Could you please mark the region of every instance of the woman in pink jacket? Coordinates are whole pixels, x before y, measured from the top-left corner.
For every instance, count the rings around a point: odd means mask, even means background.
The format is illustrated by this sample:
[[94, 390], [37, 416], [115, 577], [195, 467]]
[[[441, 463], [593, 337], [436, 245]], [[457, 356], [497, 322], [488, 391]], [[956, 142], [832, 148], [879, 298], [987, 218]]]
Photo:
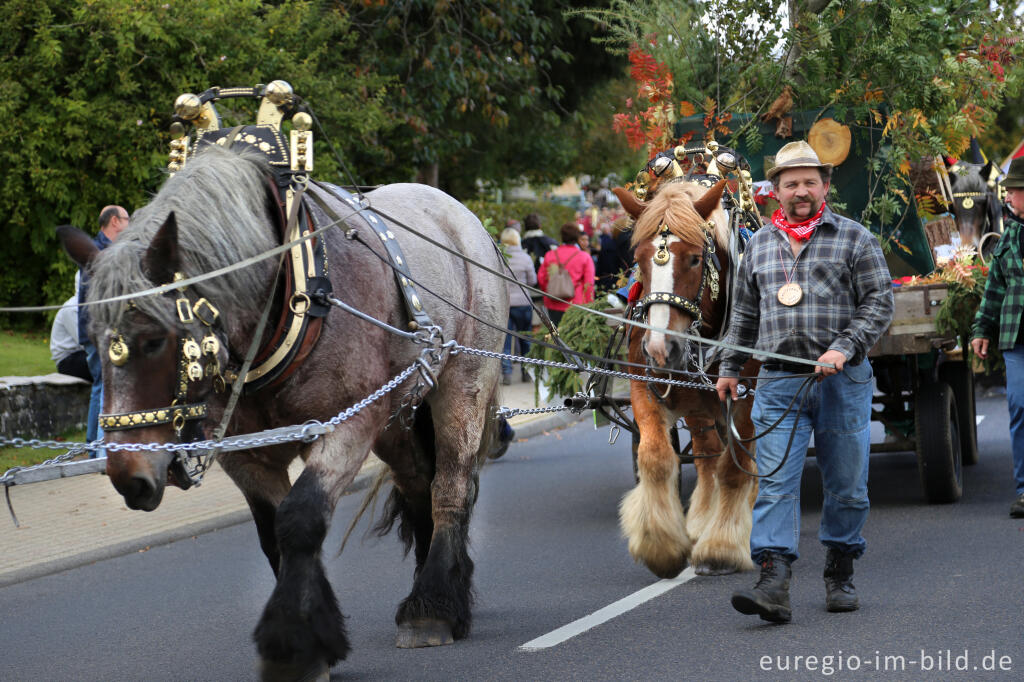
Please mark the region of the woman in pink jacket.
[[[547, 291], [550, 277], [550, 267], [557, 262], [568, 271], [573, 281], [575, 292], [571, 302], [575, 304], [581, 304], [593, 301], [595, 296], [595, 266], [590, 254], [581, 250], [577, 243], [582, 232], [576, 223], [570, 222], [563, 225], [560, 231], [562, 244], [555, 249], [548, 251], [538, 272], [538, 279], [542, 290]], [[545, 296], [543, 302], [547, 312], [552, 321], [557, 326], [569, 305]]]

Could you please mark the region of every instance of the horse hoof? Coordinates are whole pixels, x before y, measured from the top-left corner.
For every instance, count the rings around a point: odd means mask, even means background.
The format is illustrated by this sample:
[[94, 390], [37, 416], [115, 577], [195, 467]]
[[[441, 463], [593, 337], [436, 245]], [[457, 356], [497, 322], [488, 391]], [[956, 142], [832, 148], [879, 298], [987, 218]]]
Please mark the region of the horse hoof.
[[323, 660], [304, 667], [299, 665], [264, 660], [261, 665], [261, 682], [268, 682], [292, 681], [299, 682], [330, 682], [330, 668]]
[[648, 569], [657, 577], [661, 579], [672, 579], [678, 576], [687, 566], [687, 562], [685, 557], [679, 562], [664, 562], [660, 563], [650, 562], [644, 562]]
[[418, 618], [399, 625], [396, 641], [397, 648], [415, 648], [448, 645], [454, 642], [451, 625], [445, 621], [425, 618]]

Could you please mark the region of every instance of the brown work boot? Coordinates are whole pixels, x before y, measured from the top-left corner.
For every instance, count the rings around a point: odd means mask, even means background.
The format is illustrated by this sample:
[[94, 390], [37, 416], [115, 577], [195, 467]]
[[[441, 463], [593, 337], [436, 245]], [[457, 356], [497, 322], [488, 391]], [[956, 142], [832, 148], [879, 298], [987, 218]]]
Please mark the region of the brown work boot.
[[824, 576], [826, 587], [826, 609], [830, 612], [847, 612], [859, 610], [859, 601], [852, 580], [854, 555], [830, 547], [827, 552]]
[[764, 552], [758, 557], [761, 568], [760, 578], [753, 589], [734, 592], [731, 599], [732, 605], [738, 612], [749, 615], [757, 614], [763, 620], [778, 623], [785, 623], [791, 621], [791, 611], [789, 595], [789, 587], [791, 575], [791, 561], [783, 555], [772, 552]]

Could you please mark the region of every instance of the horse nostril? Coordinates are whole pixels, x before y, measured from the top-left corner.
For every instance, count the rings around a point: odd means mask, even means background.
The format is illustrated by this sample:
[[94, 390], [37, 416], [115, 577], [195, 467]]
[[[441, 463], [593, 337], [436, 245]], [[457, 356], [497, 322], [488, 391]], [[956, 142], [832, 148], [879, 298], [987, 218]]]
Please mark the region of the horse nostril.
[[151, 506], [156, 490], [156, 485], [152, 477], [145, 475], [134, 475], [129, 480], [122, 493], [127, 505], [133, 509], [144, 509], [149, 510], [156, 507]]

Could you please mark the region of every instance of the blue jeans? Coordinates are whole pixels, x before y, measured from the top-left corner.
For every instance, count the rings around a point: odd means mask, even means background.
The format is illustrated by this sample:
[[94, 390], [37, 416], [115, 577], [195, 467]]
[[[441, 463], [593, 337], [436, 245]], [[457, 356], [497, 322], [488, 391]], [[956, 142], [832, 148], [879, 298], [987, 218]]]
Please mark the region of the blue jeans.
[[[101, 371], [101, 364], [98, 351], [90, 341], [86, 341], [83, 345], [86, 353], [86, 360], [91, 374], [94, 378], [91, 389], [87, 423], [87, 441], [90, 442], [103, 437], [103, 432], [99, 424], [99, 415], [102, 407], [103, 397], [103, 387]], [[89, 458], [104, 457], [106, 452], [102, 449], [89, 451]]]
[[[757, 441], [757, 465], [759, 474], [767, 474], [778, 466], [784, 455], [799, 409], [800, 417], [789, 455], [781, 469], [770, 477], [761, 479], [753, 513], [751, 555], [756, 559], [762, 551], [771, 551], [785, 555], [794, 560], [799, 557], [798, 547], [800, 528], [800, 484], [811, 434], [814, 434], [817, 464], [822, 476], [824, 501], [818, 539], [825, 545], [859, 557], [867, 546], [861, 532], [868, 516], [869, 504], [867, 488], [873, 373], [867, 360], [854, 367], [847, 367], [840, 373], [811, 384], [802, 409], [798, 397], [790, 411], [775, 429]], [[782, 414], [805, 378], [788, 378], [757, 382], [752, 418], [757, 433], [765, 432]], [[784, 377], [787, 373], [762, 369], [758, 378]]]
[[[532, 318], [533, 310], [531, 306], [513, 306], [509, 308], [508, 329], [515, 332], [529, 332], [532, 328]], [[530, 343], [523, 339], [516, 338], [511, 335], [506, 335], [503, 354], [511, 354], [513, 340], [519, 341], [519, 356], [528, 356]], [[513, 370], [511, 360], [503, 358], [501, 362], [503, 374], [511, 374]]]
[[1017, 495], [1024, 494], [1024, 344], [1017, 344], [1012, 350], [1002, 351], [1006, 370], [1006, 391], [1009, 411], [1011, 443], [1013, 462], [1013, 469]]

